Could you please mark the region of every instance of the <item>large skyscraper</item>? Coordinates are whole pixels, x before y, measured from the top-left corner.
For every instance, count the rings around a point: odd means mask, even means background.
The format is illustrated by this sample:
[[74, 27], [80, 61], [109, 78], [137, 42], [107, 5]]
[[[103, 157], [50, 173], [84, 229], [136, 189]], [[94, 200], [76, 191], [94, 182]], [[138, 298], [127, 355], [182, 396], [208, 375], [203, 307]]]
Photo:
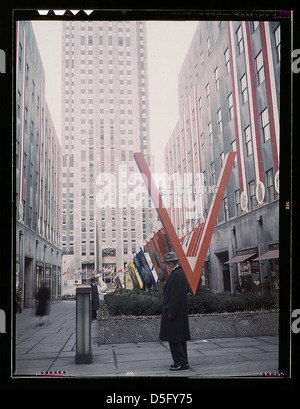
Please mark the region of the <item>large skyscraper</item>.
[[152, 228], [152, 216], [147, 203], [143, 206], [137, 206], [133, 192], [137, 182], [134, 176], [138, 171], [133, 156], [134, 152], [139, 151], [143, 152], [150, 166], [150, 150], [148, 116], [147, 59], [145, 22], [133, 21], [76, 21], [63, 23], [62, 68], [62, 148], [63, 158], [62, 165], [63, 215], [62, 240], [64, 259], [64, 269], [87, 269], [88, 274], [103, 267], [115, 267], [119, 270], [124, 268], [129, 256], [140, 248]]

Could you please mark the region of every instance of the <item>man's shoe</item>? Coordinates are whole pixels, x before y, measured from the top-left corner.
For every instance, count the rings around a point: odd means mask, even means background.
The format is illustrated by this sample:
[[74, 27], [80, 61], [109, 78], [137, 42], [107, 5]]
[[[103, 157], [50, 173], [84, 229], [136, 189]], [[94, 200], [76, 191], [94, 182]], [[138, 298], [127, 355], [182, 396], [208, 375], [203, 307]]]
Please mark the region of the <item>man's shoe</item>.
[[[180, 365], [183, 366], [189, 369], [189, 364], [188, 363], [184, 365]], [[176, 366], [173, 364], [169, 366], [171, 367], [169, 368], [173, 368]]]
[[187, 365], [182, 365], [174, 366], [176, 365], [171, 365], [170, 368], [171, 371], [175, 371], [188, 370], [189, 368], [189, 364], [185, 364]]

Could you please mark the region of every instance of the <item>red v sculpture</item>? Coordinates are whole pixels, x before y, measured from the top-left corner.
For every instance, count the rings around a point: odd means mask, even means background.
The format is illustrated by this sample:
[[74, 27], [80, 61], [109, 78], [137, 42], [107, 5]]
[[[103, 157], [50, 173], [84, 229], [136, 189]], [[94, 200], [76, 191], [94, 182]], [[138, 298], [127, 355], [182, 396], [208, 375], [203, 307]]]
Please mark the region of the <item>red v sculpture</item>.
[[233, 164], [236, 152], [229, 152], [226, 156], [217, 184], [217, 193], [214, 195], [203, 231], [198, 249], [195, 257], [191, 258], [186, 256], [165, 206], [157, 188], [148, 166], [142, 153], [134, 153], [134, 158], [146, 184], [149, 193], [152, 199], [166, 233], [171, 243], [174, 250], [180, 259], [181, 265], [186, 275], [191, 290], [195, 295], [200, 278], [211, 239], [228, 181]]

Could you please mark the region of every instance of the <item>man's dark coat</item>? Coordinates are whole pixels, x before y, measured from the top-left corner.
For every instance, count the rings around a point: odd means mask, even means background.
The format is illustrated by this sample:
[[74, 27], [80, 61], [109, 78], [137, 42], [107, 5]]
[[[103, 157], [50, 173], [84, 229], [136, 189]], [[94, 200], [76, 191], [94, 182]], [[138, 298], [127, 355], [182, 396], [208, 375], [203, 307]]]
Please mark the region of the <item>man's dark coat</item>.
[[91, 298], [92, 305], [91, 309], [94, 311], [99, 309], [100, 305], [98, 290], [97, 284], [91, 283], [91, 287], [92, 291]]
[[[164, 287], [164, 298], [162, 308], [160, 333], [159, 338], [164, 341], [175, 342], [187, 341], [191, 339], [190, 334], [188, 318], [188, 310], [187, 301], [188, 283], [184, 271], [179, 265], [171, 273]], [[175, 317], [171, 319], [168, 318], [168, 314], [171, 314]]]

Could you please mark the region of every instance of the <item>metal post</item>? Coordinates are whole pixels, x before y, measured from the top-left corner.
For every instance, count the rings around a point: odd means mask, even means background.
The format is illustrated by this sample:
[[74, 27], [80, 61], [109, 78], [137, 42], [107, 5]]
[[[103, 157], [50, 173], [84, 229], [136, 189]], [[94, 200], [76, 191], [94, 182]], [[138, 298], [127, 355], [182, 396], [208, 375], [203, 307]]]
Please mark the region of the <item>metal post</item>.
[[92, 360], [91, 339], [91, 300], [90, 302], [91, 294], [91, 287], [88, 285], [79, 285], [76, 290], [76, 349], [75, 364], [90, 364]]

